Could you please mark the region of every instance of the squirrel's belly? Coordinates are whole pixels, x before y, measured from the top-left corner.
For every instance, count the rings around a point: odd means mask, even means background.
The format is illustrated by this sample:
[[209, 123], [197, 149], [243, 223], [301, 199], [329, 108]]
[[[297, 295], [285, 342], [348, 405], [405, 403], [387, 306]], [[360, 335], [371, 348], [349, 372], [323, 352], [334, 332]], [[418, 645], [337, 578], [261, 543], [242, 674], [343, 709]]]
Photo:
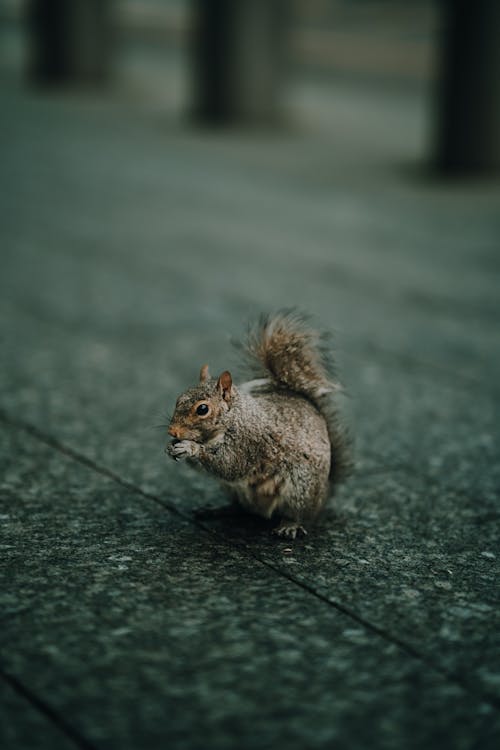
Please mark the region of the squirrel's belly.
[[272, 479], [268, 480], [257, 487], [253, 481], [247, 478], [233, 482], [226, 482], [227, 487], [233, 492], [236, 497], [239, 504], [248, 511], [263, 517], [269, 519], [282, 503], [282, 496], [277, 487], [271, 485]]
[[283, 407], [278, 416], [262, 435], [256, 460], [247, 462], [253, 464], [244, 477], [224, 482], [239, 504], [248, 511], [268, 519], [276, 512], [292, 517], [315, 514], [326, 499], [330, 466], [331, 448], [326, 421], [313, 406], [301, 398], [282, 397]]

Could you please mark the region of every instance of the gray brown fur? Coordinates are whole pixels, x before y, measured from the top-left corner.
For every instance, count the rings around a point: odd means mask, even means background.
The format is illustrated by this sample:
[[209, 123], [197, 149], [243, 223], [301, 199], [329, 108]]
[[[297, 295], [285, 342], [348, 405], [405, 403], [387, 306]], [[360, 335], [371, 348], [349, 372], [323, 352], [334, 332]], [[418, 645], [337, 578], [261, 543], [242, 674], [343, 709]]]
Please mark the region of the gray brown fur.
[[[305, 534], [304, 523], [318, 514], [334, 484], [348, 468], [347, 443], [331, 403], [330, 394], [339, 388], [330, 367], [322, 336], [307, 325], [305, 318], [290, 310], [260, 320], [250, 332], [243, 347], [247, 356], [265, 377], [234, 387], [230, 372], [225, 372], [217, 379], [210, 378], [207, 367], [202, 368], [199, 384], [189, 389], [179, 397], [169, 431], [176, 439], [168, 447], [169, 454], [176, 459], [186, 458], [218, 477], [231, 492], [241, 506], [267, 518], [276, 515], [282, 519], [276, 533], [294, 537], [300, 530]], [[197, 409], [208, 413], [199, 415]]]

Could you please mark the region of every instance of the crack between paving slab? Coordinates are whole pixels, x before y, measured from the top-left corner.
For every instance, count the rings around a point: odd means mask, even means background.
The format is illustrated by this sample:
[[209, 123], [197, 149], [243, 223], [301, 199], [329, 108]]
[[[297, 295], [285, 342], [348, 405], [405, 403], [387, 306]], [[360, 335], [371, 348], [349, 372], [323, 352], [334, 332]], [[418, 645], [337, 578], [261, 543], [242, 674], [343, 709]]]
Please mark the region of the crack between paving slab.
[[91, 743], [70, 725], [48, 704], [28, 689], [23, 683], [0, 667], [0, 679], [3, 679], [11, 688], [15, 692], [28, 702], [43, 715], [51, 724], [56, 726], [65, 736], [83, 750], [97, 750], [96, 746]]
[[245, 546], [237, 544], [190, 514], [183, 512], [171, 502], [164, 500], [144, 490], [107, 467], [99, 464], [92, 459], [78, 452], [51, 435], [44, 432], [34, 425], [12, 417], [0, 407], [0, 422], [21, 430], [60, 453], [118, 484], [134, 494], [138, 494], [206, 532], [222, 541], [227, 545], [250, 556], [264, 566], [341, 613], [384, 640], [397, 646], [400, 650], [429, 667], [447, 680], [458, 685], [467, 692], [472, 694], [478, 699], [487, 702], [495, 708], [500, 710], [500, 697], [473, 685], [456, 673], [448, 670], [433, 661], [409, 643], [365, 619], [346, 606], [314, 589], [311, 585], [292, 575], [256, 554]]

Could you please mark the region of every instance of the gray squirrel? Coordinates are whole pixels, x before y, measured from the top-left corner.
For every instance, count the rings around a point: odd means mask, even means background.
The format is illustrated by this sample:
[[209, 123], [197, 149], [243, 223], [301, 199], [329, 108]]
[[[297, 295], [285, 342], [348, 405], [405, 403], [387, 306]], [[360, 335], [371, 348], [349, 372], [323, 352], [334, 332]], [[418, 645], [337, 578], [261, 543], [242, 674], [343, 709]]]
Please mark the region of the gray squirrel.
[[239, 506], [266, 518], [279, 517], [279, 524], [272, 530], [275, 534], [291, 538], [307, 533], [304, 524], [316, 516], [335, 485], [349, 470], [349, 440], [332, 403], [331, 395], [340, 388], [331, 366], [326, 336], [310, 327], [305, 316], [292, 309], [260, 318], [241, 346], [256, 375], [263, 376], [235, 387], [230, 371], [225, 371], [217, 378], [210, 378], [207, 364], [201, 368], [199, 383], [179, 396], [168, 431], [174, 439], [165, 450], [175, 460], [185, 459], [221, 480]]

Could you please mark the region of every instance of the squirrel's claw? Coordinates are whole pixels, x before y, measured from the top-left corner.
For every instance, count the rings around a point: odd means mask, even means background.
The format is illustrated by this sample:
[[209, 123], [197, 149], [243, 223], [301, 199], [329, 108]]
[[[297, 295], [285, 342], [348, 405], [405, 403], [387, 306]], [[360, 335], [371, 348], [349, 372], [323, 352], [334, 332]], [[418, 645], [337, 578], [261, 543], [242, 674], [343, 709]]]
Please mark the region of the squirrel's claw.
[[191, 458], [197, 455], [199, 448], [197, 444], [189, 440], [174, 440], [166, 447], [166, 453], [172, 457], [176, 462], [187, 458]]
[[276, 535], [294, 539], [299, 535], [307, 535], [306, 529], [301, 525], [297, 523], [285, 521], [281, 523], [277, 527], [273, 529], [272, 533]]

